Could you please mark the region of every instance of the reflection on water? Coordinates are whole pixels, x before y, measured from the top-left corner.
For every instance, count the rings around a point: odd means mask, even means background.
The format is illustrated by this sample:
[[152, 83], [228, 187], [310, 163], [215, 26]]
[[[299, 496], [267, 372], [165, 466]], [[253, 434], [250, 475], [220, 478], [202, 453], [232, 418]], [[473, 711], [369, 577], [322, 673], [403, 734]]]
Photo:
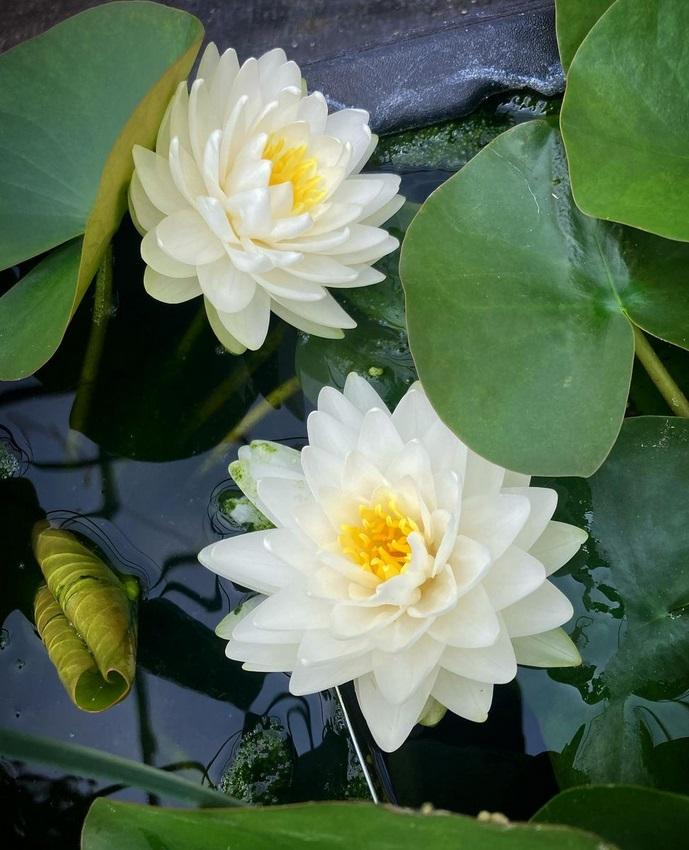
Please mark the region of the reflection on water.
[[[98, 362], [82, 367], [93, 348], [92, 295], [82, 305], [57, 356], [35, 377], [3, 386], [0, 443], [0, 490], [3, 504], [2, 631], [0, 646], [0, 725], [93, 747], [162, 767], [173, 767], [192, 777], [260, 798], [251, 754], [266, 749], [259, 730], [280, 730], [282, 746], [270, 754], [276, 762], [271, 794], [282, 801], [324, 798], [358, 792], [352, 751], [334, 700], [328, 696], [292, 697], [286, 675], [248, 673], [224, 657], [224, 643], [212, 632], [217, 623], [245, 594], [200, 566], [195, 555], [205, 545], [232, 530], [217, 523], [217, 491], [228, 486], [227, 466], [241, 443], [260, 436], [301, 444], [305, 431], [301, 398], [268, 413], [231, 442], [223, 441], [248, 410], [294, 372], [294, 336], [277, 323], [266, 352], [237, 359], [220, 351], [206, 323], [195, 323], [196, 305], [168, 308], [144, 296], [136, 234], [125, 224], [115, 243], [116, 287]], [[143, 592], [139, 612], [139, 650], [136, 682], [130, 697], [103, 714], [91, 715], [76, 710], [63, 689], [31, 622], [31, 598], [39, 575], [30, 550], [30, 533], [35, 520], [45, 517], [90, 541], [116, 569], [137, 575]], [[3, 784], [12, 786], [15, 800], [12, 845], [33, 846], [31, 818], [47, 810], [42, 841], [52, 829], [65, 846], [74, 846], [78, 824], [97, 786], [40, 774], [31, 766], [3, 764]], [[146, 794], [129, 791], [126, 798], [147, 801]]]

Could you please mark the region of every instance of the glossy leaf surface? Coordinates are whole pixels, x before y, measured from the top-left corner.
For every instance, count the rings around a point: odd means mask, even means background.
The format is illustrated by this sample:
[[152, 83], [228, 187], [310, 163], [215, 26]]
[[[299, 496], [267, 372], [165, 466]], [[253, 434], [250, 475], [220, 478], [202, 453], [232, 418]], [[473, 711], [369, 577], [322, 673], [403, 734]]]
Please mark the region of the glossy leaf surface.
[[561, 62], [565, 71], [567, 71], [580, 44], [597, 21], [615, 0], [556, 0], [556, 30]]
[[569, 68], [566, 91], [561, 114], [561, 124], [569, 161], [574, 197], [580, 208], [589, 215], [624, 223], [673, 239], [689, 241], [689, 209], [685, 201], [689, 188], [689, 161], [686, 154], [686, 142], [689, 131], [689, 53], [686, 48], [686, 34], [689, 29], [689, 5], [683, 0], [617, 0], [586, 37]]
[[410, 342], [419, 375], [439, 414], [454, 431], [478, 453], [507, 468], [532, 474], [589, 475], [601, 464], [615, 440], [623, 418], [632, 368], [634, 341], [630, 318], [650, 332], [686, 347], [689, 327], [684, 306], [689, 306], [689, 290], [684, 283], [689, 254], [684, 244], [668, 246], [665, 240], [581, 215], [571, 199], [564, 153], [558, 131], [548, 121], [533, 121], [514, 128], [494, 141], [428, 199], [410, 226], [402, 251], [401, 272], [406, 293]]

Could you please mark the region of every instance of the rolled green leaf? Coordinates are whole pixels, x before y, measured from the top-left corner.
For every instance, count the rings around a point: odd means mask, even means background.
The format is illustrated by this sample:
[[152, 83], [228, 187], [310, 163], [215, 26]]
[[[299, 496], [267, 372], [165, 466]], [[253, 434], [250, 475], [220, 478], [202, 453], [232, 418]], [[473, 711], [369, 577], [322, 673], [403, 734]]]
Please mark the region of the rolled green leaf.
[[33, 539], [34, 553], [47, 583], [37, 590], [34, 602], [34, 615], [36, 626], [65, 689], [76, 706], [86, 711], [95, 712], [103, 711], [121, 700], [128, 694], [134, 678], [136, 662], [136, 630], [135, 603], [138, 596], [138, 584], [133, 577], [120, 577], [70, 532], [53, 528], [44, 522], [35, 525]]

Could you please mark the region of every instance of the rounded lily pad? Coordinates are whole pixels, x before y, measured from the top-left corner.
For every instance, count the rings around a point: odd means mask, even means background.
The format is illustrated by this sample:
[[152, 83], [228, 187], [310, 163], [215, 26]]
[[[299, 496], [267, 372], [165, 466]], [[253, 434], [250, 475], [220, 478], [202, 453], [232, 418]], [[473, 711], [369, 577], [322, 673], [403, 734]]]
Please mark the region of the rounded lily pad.
[[673, 239], [689, 241], [689, 159], [686, 152], [689, 133], [689, 52], [686, 47], [689, 24], [689, 4], [684, 0], [616, 0], [584, 39], [570, 66], [560, 121], [570, 166], [574, 198], [581, 209], [590, 215], [631, 225]]
[[539, 120], [523, 124], [501, 135], [430, 196], [410, 226], [402, 250], [401, 275], [407, 298], [407, 318], [411, 348], [422, 383], [440, 416], [474, 451], [512, 470], [541, 475], [590, 475], [602, 463], [614, 442], [623, 419], [633, 363], [634, 339], [633, 322], [654, 334], [685, 347], [689, 344], [689, 290], [684, 279], [689, 262], [689, 246], [583, 216], [572, 200], [561, 137], [550, 121]]

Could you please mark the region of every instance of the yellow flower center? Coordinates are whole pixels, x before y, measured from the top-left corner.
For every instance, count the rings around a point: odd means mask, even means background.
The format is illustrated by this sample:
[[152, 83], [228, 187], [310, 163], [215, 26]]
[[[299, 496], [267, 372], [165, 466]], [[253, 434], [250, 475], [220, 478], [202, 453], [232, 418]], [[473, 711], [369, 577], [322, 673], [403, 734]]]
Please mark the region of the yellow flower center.
[[272, 162], [270, 185], [276, 185], [288, 182], [292, 184], [293, 194], [293, 214], [304, 213], [323, 200], [326, 194], [325, 181], [318, 171], [318, 163], [316, 158], [307, 156], [307, 144], [302, 144], [297, 146], [289, 147], [286, 139], [272, 132], [268, 138], [262, 157]]
[[411, 559], [411, 548], [407, 538], [414, 531], [418, 531], [418, 527], [414, 520], [399, 511], [393, 497], [389, 497], [371, 504], [359, 506], [360, 525], [342, 525], [338, 541], [343, 553], [365, 570], [372, 573], [382, 580], [386, 580], [401, 573]]

